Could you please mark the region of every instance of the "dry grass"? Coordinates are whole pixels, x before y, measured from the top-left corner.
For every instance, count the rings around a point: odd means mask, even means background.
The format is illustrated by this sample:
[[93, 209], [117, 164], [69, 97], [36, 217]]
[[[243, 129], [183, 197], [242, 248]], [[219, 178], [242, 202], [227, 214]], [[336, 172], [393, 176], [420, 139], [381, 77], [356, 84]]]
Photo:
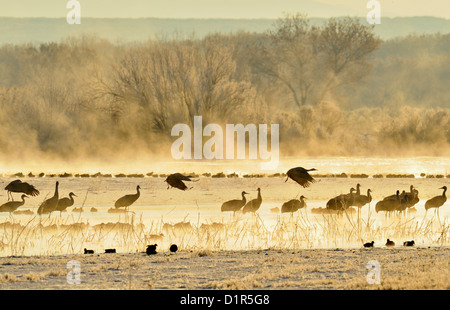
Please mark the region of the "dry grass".
[[144, 223], [141, 216], [136, 222], [134, 214], [125, 216], [121, 221], [91, 225], [74, 216], [64, 218], [56, 217], [39, 218], [32, 216], [24, 223], [16, 222], [12, 217], [10, 221], [2, 223], [0, 229], [0, 254], [4, 256], [71, 254], [82, 253], [84, 248], [96, 247], [96, 253], [103, 252], [103, 248], [112, 247], [121, 252], [143, 252], [148, 244], [152, 242], [158, 243], [158, 249], [165, 250], [175, 242], [181, 249], [194, 251], [227, 250], [326, 248], [360, 247], [364, 242], [375, 240], [375, 246], [383, 246], [387, 238], [396, 240], [399, 246], [405, 240], [416, 240], [416, 244], [436, 245], [443, 246], [448, 245], [450, 228], [447, 218], [442, 219], [435, 215], [419, 218], [409, 215], [394, 215], [381, 220], [370, 212], [364, 217], [356, 213], [312, 215], [302, 211], [290, 216], [278, 215], [275, 221], [269, 222], [257, 214], [247, 215], [239, 214], [229, 218], [225, 216], [221, 222], [202, 222], [199, 217], [196, 224], [185, 220], [175, 223], [167, 223], [162, 220]]

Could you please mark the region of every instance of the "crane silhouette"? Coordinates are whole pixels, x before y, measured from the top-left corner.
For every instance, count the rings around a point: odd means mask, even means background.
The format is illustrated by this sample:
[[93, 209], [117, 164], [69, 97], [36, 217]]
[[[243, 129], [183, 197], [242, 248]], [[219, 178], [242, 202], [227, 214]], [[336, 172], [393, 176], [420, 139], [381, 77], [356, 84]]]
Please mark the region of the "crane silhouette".
[[375, 209], [377, 213], [382, 211], [385, 212], [390, 213], [396, 210], [400, 206], [401, 202], [400, 192], [401, 191], [397, 190], [395, 195], [393, 195], [386, 197], [382, 200], [378, 201], [375, 206]]
[[436, 212], [439, 212], [439, 209], [447, 200], [446, 194], [447, 188], [448, 187], [444, 186], [439, 189], [443, 189], [443, 191], [442, 195], [436, 196], [426, 201], [425, 206], [425, 210], [427, 211], [431, 208], [435, 208]]
[[136, 190], [137, 190], [136, 194], [132, 194], [126, 195], [118, 199], [115, 203], [115, 208], [117, 209], [123, 207], [127, 208], [135, 202], [140, 196], [140, 187], [141, 186], [137, 185]]
[[256, 199], [251, 200], [245, 204], [244, 208], [243, 209], [243, 213], [247, 213], [250, 212], [254, 213], [255, 212], [260, 208], [262, 201], [261, 191], [259, 187], [257, 190], [258, 191], [258, 195]]
[[306, 197], [302, 195], [299, 199], [292, 199], [284, 203], [283, 204], [281, 208], [281, 213], [292, 213], [298, 211], [299, 209], [306, 208], [306, 202], [303, 200], [307, 198]]
[[10, 195], [12, 200], [14, 200], [12, 196], [12, 192], [21, 193], [23, 193], [29, 196], [38, 196], [40, 193], [34, 186], [28, 183], [22, 181], [18, 179], [11, 182], [5, 187], [5, 191], [6, 189], [8, 193], [8, 202], [10, 197]]
[[238, 211], [245, 206], [246, 202], [246, 198], [245, 195], [249, 193], [242, 191], [241, 196], [242, 194], [242, 199], [240, 199], [230, 200], [223, 203], [221, 207], [221, 212], [234, 212]]
[[166, 181], [168, 185], [167, 189], [171, 188], [169, 187], [174, 187], [184, 191], [184, 190], [188, 189], [188, 188], [183, 181], [192, 181], [191, 178], [193, 177], [189, 176], [186, 176], [180, 173], [173, 173], [175, 174], [171, 174], [166, 178], [165, 183]]
[[69, 198], [66, 197], [59, 199], [57, 204], [56, 211], [60, 211], [60, 213], [69, 207], [71, 207], [74, 203], [74, 201], [73, 196], [78, 197], [72, 192], [69, 193]]
[[327, 202], [326, 207], [329, 210], [343, 211], [347, 209], [353, 204], [355, 197], [356, 196], [352, 193], [356, 190], [352, 187], [349, 194], [342, 194], [332, 198]]
[[55, 187], [55, 189], [54, 196], [46, 200], [42, 203], [38, 209], [37, 213], [40, 215], [45, 214], [49, 214], [54, 211], [55, 211], [58, 203], [59, 197], [58, 189], [59, 183], [57, 180]]
[[372, 189], [368, 189], [367, 191], [367, 195], [359, 195], [357, 194], [355, 195], [353, 205], [359, 208], [361, 208], [372, 201], [371, 190]]
[[24, 194], [21, 196], [22, 200], [20, 201], [9, 201], [0, 206], [0, 212], [7, 212], [11, 213], [18, 209], [20, 206], [24, 205], [25, 201], [26, 200], [24, 199], [29, 197]]
[[287, 182], [289, 178], [290, 178], [305, 188], [310, 186], [312, 182], [313, 183], [317, 181], [309, 174], [309, 171], [314, 171], [318, 170], [314, 168], [310, 169], [306, 169], [302, 167], [298, 167], [288, 170], [287, 175], [285, 182]]

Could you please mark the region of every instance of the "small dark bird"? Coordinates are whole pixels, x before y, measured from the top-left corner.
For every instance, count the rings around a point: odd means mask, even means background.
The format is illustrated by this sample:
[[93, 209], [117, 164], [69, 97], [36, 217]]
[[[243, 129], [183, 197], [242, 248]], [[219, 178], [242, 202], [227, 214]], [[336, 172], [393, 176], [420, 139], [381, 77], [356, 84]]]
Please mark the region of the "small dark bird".
[[148, 255], [157, 254], [156, 250], [157, 244], [152, 244], [154, 245], [148, 245], [146, 250], [146, 254]]
[[167, 189], [171, 188], [169, 187], [174, 187], [184, 191], [185, 190], [189, 188], [184, 184], [183, 180], [184, 181], [192, 181], [191, 178], [193, 177], [183, 175], [180, 173], [173, 173], [175, 174], [171, 174], [166, 178], [165, 183], [166, 181], [168, 185]]
[[439, 189], [443, 189], [443, 191], [442, 195], [436, 196], [426, 201], [425, 205], [425, 209], [427, 210], [431, 208], [438, 208], [442, 206], [447, 200], [446, 194], [447, 188], [448, 187], [444, 186]]
[[176, 244], [173, 244], [171, 245], [169, 250], [171, 251], [169, 252], [175, 253], [178, 249], [178, 248]]
[[410, 240], [412, 241], [406, 241], [402, 244], [405, 246], [414, 246], [415, 244], [414, 240]]
[[284, 203], [283, 204], [281, 208], [281, 213], [292, 213], [298, 211], [298, 210], [306, 207], [306, 202], [303, 200], [307, 198], [302, 195], [300, 198], [301, 199], [292, 199]]
[[305, 188], [310, 186], [312, 182], [313, 183], [316, 182], [314, 178], [307, 172], [310, 171], [314, 171], [318, 170], [314, 168], [310, 169], [306, 169], [302, 167], [291, 168], [287, 173], [287, 177], [285, 183], [290, 178]]
[[252, 201], [247, 202], [243, 209], [243, 213], [251, 212], [253, 213], [257, 211], [260, 207], [262, 202], [261, 191], [259, 187], [257, 190], [258, 191], [258, 195], [256, 199], [250, 200]]
[[4, 189], [8, 191], [8, 202], [10, 197], [10, 195], [13, 201], [12, 194], [10, 193], [14, 192], [19, 193], [23, 193], [29, 196], [35, 196], [39, 195], [40, 192], [32, 185], [28, 183], [24, 182], [20, 180], [15, 180], [11, 182]]
[[84, 249], [84, 254], [94, 254], [94, 251], [93, 250], [89, 250], [85, 248]]
[[29, 197], [24, 194], [21, 196], [22, 200], [23, 201], [9, 201], [0, 206], [0, 212], [7, 212], [11, 213], [18, 209], [20, 206], [24, 205], [25, 201], [26, 200], [24, 199]]
[[387, 239], [387, 241], [385, 245], [389, 247], [390, 246], [395, 246], [395, 242], [390, 240], [391, 239]]
[[123, 207], [127, 208], [135, 202], [140, 196], [140, 187], [138, 184], [136, 188], [137, 192], [136, 194], [132, 194], [126, 195], [118, 199], [115, 203], [115, 208], [119, 208]]
[[365, 243], [364, 246], [364, 247], [368, 248], [372, 248], [374, 245], [374, 241], [370, 241], [372, 242]]
[[57, 203], [56, 211], [60, 211], [61, 212], [65, 210], [66, 208], [71, 207], [74, 203], [74, 201], [73, 196], [77, 197], [76, 196], [73, 192], [70, 192], [69, 195], [70, 198], [65, 197], [58, 200], [58, 205]]
[[38, 209], [37, 213], [40, 215], [43, 214], [48, 214], [56, 210], [57, 205], [59, 200], [59, 196], [58, 191], [59, 182], [57, 180], [55, 187], [55, 191], [54, 196], [46, 200], [42, 203]]
[[235, 199], [237, 200], [230, 200], [226, 202], [223, 203], [221, 207], [221, 212], [225, 212], [230, 211], [234, 212], [238, 211], [245, 206], [246, 202], [246, 200], [245, 195], [248, 194], [247, 192], [243, 191], [241, 195], [242, 195], [242, 199], [241, 200]]
[[114, 248], [110, 248], [112, 249], [105, 249], [105, 253], [116, 253], [116, 249]]

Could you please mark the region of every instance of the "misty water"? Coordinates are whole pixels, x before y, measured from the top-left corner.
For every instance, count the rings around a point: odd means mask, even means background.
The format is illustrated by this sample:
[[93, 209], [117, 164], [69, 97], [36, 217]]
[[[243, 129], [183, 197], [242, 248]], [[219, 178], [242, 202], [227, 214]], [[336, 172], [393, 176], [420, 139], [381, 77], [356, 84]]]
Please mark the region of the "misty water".
[[[145, 244], [158, 243], [163, 251], [172, 243], [180, 244], [184, 249], [207, 248], [222, 250], [232, 249], [361, 247], [362, 242], [374, 240], [381, 247], [388, 238], [393, 235], [399, 245], [407, 239], [414, 239], [421, 245], [448, 245], [448, 218], [450, 214], [448, 201], [441, 207], [437, 215], [433, 209], [425, 213], [424, 203], [430, 198], [442, 194], [441, 186], [450, 187], [450, 180], [447, 175], [450, 164], [450, 158], [417, 158], [405, 159], [343, 158], [287, 159], [280, 162], [279, 171], [284, 172], [291, 167], [300, 166], [319, 169], [314, 174], [335, 174], [346, 173], [347, 177], [317, 177], [317, 182], [308, 188], [302, 188], [296, 183], [281, 176], [272, 176], [271, 172], [258, 170], [258, 162], [235, 163], [219, 162], [183, 162], [148, 165], [139, 172], [145, 175], [150, 171], [167, 174], [177, 172], [200, 174], [195, 182], [187, 182], [189, 190], [183, 191], [173, 188], [167, 189], [164, 176], [126, 177], [24, 177], [20, 179], [36, 186], [41, 191], [39, 196], [29, 198], [19, 210], [30, 210], [34, 214], [0, 214], [0, 223], [19, 223], [23, 226], [9, 230], [3, 226], [0, 255], [35, 255], [79, 253], [86, 247], [101, 252], [105, 248], [116, 248], [122, 252], [145, 251]], [[357, 213], [342, 216], [315, 214], [311, 211], [316, 208], [325, 208], [328, 199], [347, 192], [358, 183], [361, 184], [361, 194], [366, 194], [367, 189], [371, 188], [373, 199], [370, 204], [363, 207], [358, 217]], [[419, 191], [420, 201], [414, 207], [414, 211], [402, 216], [386, 217], [384, 213], [375, 213], [375, 203], [384, 197], [394, 194], [397, 189], [409, 192], [410, 184]], [[224, 213], [220, 211], [221, 203], [231, 199], [239, 199], [243, 190], [249, 193], [247, 200], [257, 198], [257, 187], [261, 188], [262, 204], [256, 215]], [[60, 197], [67, 197], [70, 191], [76, 194], [74, 206], [62, 213], [57, 212], [40, 217], [35, 213], [41, 202], [53, 195], [56, 180], [60, 181], [59, 192]], [[130, 213], [108, 213], [116, 200], [123, 195], [136, 193], [136, 185], [141, 186], [141, 196], [129, 209]], [[282, 203], [301, 195], [307, 196], [307, 208], [291, 215], [279, 213]], [[103, 223], [128, 223], [137, 229], [129, 231], [125, 230], [105, 229], [101, 233], [95, 232], [94, 226]], [[79, 223], [86, 224], [83, 232], [73, 232], [66, 228], [42, 233], [41, 227], [70, 225]], [[230, 174], [236, 172], [240, 177], [215, 178], [201, 175], [206, 172]], [[224, 231], [210, 231], [205, 236], [202, 229], [214, 223], [224, 224]], [[167, 226], [189, 222], [189, 230], [167, 230]], [[387, 178], [386, 174], [414, 174], [414, 177]], [[17, 177], [5, 176], [1, 180], [2, 188]], [[245, 174], [265, 173], [265, 177], [249, 177]], [[7, 194], [5, 190], [0, 197], [2, 203], [7, 202]], [[357, 178], [350, 175], [366, 173], [368, 178]], [[82, 212], [74, 212], [73, 208], [82, 208]], [[19, 194], [14, 194], [15, 200], [19, 199]], [[163, 238], [151, 238], [163, 234]], [[384, 177], [372, 177], [378, 174]]]

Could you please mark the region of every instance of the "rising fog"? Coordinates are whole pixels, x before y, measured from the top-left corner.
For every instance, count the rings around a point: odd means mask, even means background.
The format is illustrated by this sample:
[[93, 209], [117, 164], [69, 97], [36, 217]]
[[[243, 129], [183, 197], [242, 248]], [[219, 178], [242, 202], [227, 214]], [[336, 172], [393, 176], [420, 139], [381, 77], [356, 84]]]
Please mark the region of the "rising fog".
[[280, 124], [280, 156], [448, 156], [450, 149], [450, 34], [411, 36], [382, 41], [374, 33], [373, 29], [355, 19], [331, 20], [321, 26], [311, 26], [306, 16], [290, 15], [281, 18], [264, 33], [211, 34], [201, 39], [180, 34], [133, 43], [113, 43], [96, 36], [70, 37], [62, 41], [39, 44], [1, 45], [0, 53], [0, 159], [4, 164], [38, 162], [103, 160], [109, 162], [131, 160], [146, 157], [171, 157], [171, 128], [178, 123], [192, 124], [194, 115], [202, 115], [204, 123]]

